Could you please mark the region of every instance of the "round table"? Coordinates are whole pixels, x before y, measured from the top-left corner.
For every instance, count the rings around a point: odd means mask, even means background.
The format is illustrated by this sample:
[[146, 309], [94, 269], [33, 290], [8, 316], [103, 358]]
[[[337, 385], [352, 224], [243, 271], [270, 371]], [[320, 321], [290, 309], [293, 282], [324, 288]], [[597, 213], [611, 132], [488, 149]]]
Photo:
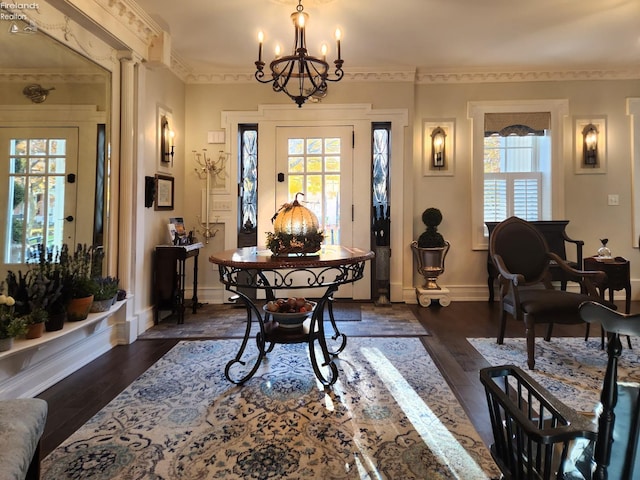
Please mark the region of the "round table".
[[[221, 282], [244, 303], [247, 311], [247, 322], [244, 337], [239, 350], [234, 359], [228, 362], [225, 369], [225, 377], [233, 383], [241, 384], [253, 377], [263, 359], [277, 343], [308, 343], [311, 362], [315, 375], [324, 386], [331, 386], [337, 379], [338, 371], [333, 359], [346, 347], [347, 337], [340, 332], [333, 317], [332, 308], [333, 295], [340, 285], [354, 282], [363, 278], [365, 263], [375, 257], [374, 253], [357, 248], [334, 245], [326, 245], [317, 254], [296, 256], [275, 256], [266, 247], [246, 247], [212, 254], [209, 258], [210, 263], [218, 265]], [[300, 329], [280, 328], [269, 312], [262, 312], [248, 295], [242, 291], [245, 287], [265, 290], [266, 301], [275, 300], [277, 290], [317, 288], [325, 290], [308, 320]], [[331, 338], [336, 344], [336, 348], [329, 350], [324, 330], [324, 314], [326, 308], [333, 331]], [[248, 341], [252, 338], [252, 327], [257, 324], [258, 330], [255, 334], [258, 353], [253, 356], [247, 352]], [[316, 352], [316, 348], [321, 358], [319, 362]], [[252, 322], [254, 314], [258, 322]]]

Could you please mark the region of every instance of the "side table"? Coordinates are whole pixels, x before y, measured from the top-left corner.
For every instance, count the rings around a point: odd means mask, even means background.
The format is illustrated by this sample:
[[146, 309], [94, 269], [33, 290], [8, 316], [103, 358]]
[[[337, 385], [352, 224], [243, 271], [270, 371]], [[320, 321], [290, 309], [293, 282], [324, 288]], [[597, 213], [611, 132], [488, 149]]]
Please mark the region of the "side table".
[[193, 284], [192, 313], [196, 313], [198, 304], [197, 289], [198, 263], [199, 250], [203, 247], [201, 243], [183, 246], [163, 245], [156, 246], [155, 253], [154, 278], [154, 324], [158, 324], [158, 312], [162, 309], [170, 309], [178, 314], [178, 324], [184, 323], [185, 301], [185, 263], [188, 258], [193, 258]]
[[[626, 259], [622, 257], [609, 258], [603, 259], [595, 256], [584, 258], [584, 270], [597, 270], [605, 272], [607, 276], [605, 283], [601, 285], [597, 285], [600, 291], [601, 297], [605, 298], [605, 291], [609, 289], [609, 301], [613, 303], [614, 291], [625, 290], [625, 313], [630, 314], [631, 291], [630, 276], [630, 262]], [[604, 328], [602, 328], [601, 335], [601, 349], [604, 349]], [[588, 322], [585, 338], [585, 341], [588, 338], [590, 325]], [[630, 349], [631, 347], [631, 342], [629, 337], [626, 338]]]
[[614, 291], [625, 290], [626, 297], [625, 300], [625, 313], [630, 314], [631, 291], [630, 276], [630, 261], [622, 257], [617, 257], [610, 259], [601, 259], [598, 257], [588, 257], [584, 259], [584, 270], [597, 270], [605, 272], [607, 276], [606, 282], [602, 285], [598, 285], [603, 298], [606, 290], [609, 290], [609, 301], [613, 302]]

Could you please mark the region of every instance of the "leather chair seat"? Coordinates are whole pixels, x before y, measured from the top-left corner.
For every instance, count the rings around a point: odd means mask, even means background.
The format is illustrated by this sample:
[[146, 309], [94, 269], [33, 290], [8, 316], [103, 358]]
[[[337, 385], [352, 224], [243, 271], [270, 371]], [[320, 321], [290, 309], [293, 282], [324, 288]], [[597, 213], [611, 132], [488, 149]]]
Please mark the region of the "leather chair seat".
[[[579, 314], [578, 308], [583, 302], [595, 300], [592, 296], [559, 290], [550, 290], [532, 289], [519, 291], [520, 301], [520, 306], [524, 313], [534, 315], [538, 318], [545, 317], [551, 315], [555, 318], [567, 317], [567, 323], [582, 323], [583, 321]], [[615, 305], [603, 300], [598, 301], [609, 308], [616, 309]], [[504, 303], [510, 303], [506, 297]], [[553, 320], [557, 323], [562, 323], [555, 320]]]

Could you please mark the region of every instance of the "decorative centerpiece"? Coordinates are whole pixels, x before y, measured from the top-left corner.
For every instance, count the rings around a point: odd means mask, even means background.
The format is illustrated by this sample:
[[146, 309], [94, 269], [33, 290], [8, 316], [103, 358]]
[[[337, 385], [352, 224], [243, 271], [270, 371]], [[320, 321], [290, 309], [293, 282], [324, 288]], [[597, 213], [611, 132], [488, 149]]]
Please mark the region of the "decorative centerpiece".
[[299, 203], [297, 197], [304, 193], [297, 193], [293, 202], [282, 205], [272, 219], [274, 233], [267, 232], [267, 247], [272, 251], [274, 256], [297, 256], [313, 254], [320, 250], [324, 235], [319, 229], [318, 217], [310, 210]]
[[437, 230], [437, 226], [442, 222], [442, 215], [439, 209], [431, 207], [426, 209], [422, 215], [422, 221], [427, 227], [417, 240], [411, 243], [418, 272], [424, 277], [425, 281], [424, 285], [416, 290], [420, 305], [425, 306], [430, 305], [432, 299], [437, 299], [442, 306], [447, 306], [450, 302], [447, 289], [440, 287], [437, 283], [438, 276], [444, 273], [444, 262], [449, 249], [450, 245]]

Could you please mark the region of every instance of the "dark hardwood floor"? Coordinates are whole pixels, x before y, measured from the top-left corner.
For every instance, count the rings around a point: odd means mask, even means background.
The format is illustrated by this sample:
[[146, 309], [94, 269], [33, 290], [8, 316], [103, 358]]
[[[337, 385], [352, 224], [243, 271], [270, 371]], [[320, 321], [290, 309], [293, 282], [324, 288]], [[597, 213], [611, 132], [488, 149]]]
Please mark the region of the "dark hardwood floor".
[[[412, 309], [420, 321], [431, 334], [422, 338], [426, 348], [487, 445], [492, 439], [484, 391], [479, 381], [478, 371], [488, 364], [465, 339], [477, 337], [495, 337], [497, 333], [498, 304], [485, 302], [453, 302], [447, 307], [433, 306], [426, 309], [413, 304]], [[118, 346], [39, 395], [49, 403], [49, 413], [42, 443], [42, 456], [48, 454], [175, 345], [178, 340], [139, 340], [129, 346]], [[566, 326], [558, 325], [554, 328], [554, 336], [584, 336], [585, 325]], [[524, 337], [523, 325], [511, 320], [508, 324], [507, 337]], [[632, 302], [631, 313], [640, 311], [640, 302]], [[539, 334], [543, 334], [543, 328], [539, 328]]]

